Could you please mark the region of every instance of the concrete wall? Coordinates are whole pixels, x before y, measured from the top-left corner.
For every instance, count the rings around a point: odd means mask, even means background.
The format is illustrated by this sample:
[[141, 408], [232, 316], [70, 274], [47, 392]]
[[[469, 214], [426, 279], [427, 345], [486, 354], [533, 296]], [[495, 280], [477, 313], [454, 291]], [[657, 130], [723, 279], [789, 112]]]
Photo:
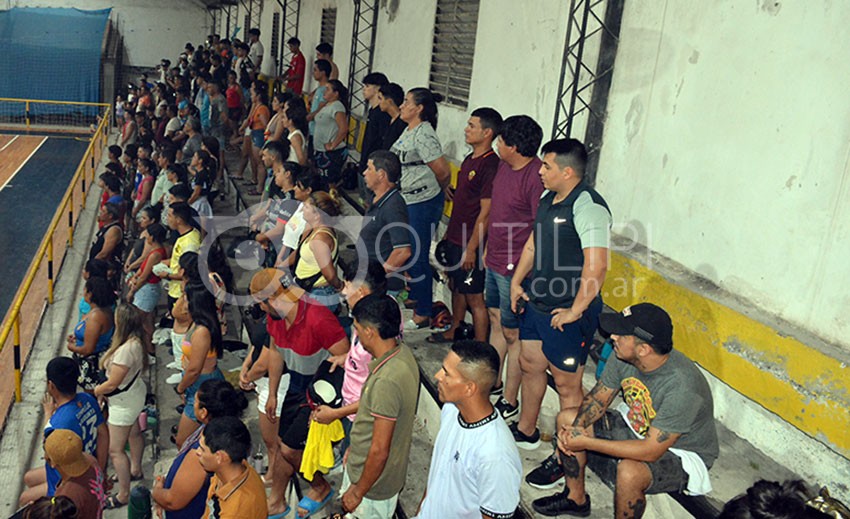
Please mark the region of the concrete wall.
[[156, 66], [164, 56], [175, 62], [187, 41], [197, 45], [205, 40], [208, 33], [209, 18], [206, 11], [200, 2], [189, 0], [179, 1], [163, 0], [10, 0], [10, 7], [62, 7], [89, 10], [112, 8], [111, 20], [116, 23], [123, 38], [127, 59], [124, 64], [130, 66]]
[[847, 353], [850, 321], [845, 311], [850, 300], [845, 289], [850, 277], [844, 261], [850, 251], [850, 229], [844, 224], [850, 218], [848, 156], [850, 149], [850, 98], [843, 94], [850, 70], [837, 65], [835, 50], [850, 44], [850, 34], [839, 29], [850, 17], [850, 4], [825, 2], [800, 3], [748, 2], [703, 3], [654, 1], [627, 2], [597, 183], [621, 222], [638, 221], [647, 231], [640, 241], [780, 319], [784, 319], [841, 346]]

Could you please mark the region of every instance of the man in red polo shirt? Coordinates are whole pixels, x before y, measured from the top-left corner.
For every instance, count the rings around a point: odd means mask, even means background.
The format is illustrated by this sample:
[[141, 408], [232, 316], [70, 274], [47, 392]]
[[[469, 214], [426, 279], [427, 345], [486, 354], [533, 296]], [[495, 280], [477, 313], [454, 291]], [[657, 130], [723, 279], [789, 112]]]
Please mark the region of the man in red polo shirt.
[[[285, 517], [291, 508], [286, 505], [285, 491], [290, 479], [301, 464], [301, 459], [306, 441], [311, 410], [307, 402], [306, 389], [322, 362], [329, 361], [342, 369], [349, 349], [349, 340], [334, 314], [324, 306], [313, 300], [284, 273], [276, 269], [263, 269], [255, 274], [250, 285], [251, 296], [267, 314], [267, 328], [270, 338], [270, 350], [280, 355], [269, 355], [269, 396], [266, 407], [266, 416], [273, 422], [277, 421], [277, 393], [285, 364], [291, 380], [280, 413], [279, 435], [282, 443], [279, 455], [274, 464], [272, 492], [268, 500], [268, 517]], [[320, 473], [316, 473], [310, 483], [310, 487], [298, 507], [316, 509], [330, 497], [332, 488]]]
[[306, 69], [306, 60], [303, 54], [300, 50], [300, 39], [293, 37], [286, 42], [292, 55], [288, 68], [284, 75], [286, 82], [286, 88], [298, 97], [302, 95]]

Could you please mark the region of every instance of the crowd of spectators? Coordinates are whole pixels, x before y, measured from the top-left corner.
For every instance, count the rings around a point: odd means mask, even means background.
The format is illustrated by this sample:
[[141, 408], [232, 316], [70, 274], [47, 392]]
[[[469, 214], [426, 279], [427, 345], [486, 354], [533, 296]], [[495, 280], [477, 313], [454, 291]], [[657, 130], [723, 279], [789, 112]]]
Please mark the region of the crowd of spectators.
[[[353, 263], [340, 264], [336, 189], [348, 157], [349, 96], [327, 43], [320, 44], [311, 68], [314, 90], [305, 94], [306, 61], [296, 37], [287, 42], [293, 57], [283, 77], [271, 82], [260, 74], [264, 53], [259, 30], [251, 29], [247, 42], [210, 37], [206, 47], [187, 45], [174, 67], [165, 58], [153, 85], [144, 76], [115, 107], [121, 131], [99, 183], [103, 193], [76, 326], [66, 345], [72, 356], [55, 358], [47, 367], [45, 466], [27, 473], [21, 503], [31, 518], [50, 506], [54, 517], [100, 517], [101, 509], [126, 506], [133, 481], [143, 480], [141, 418], [148, 391], [144, 375], [151, 360], [169, 360], [169, 380], [183, 403], [171, 439], [179, 450], [167, 473], [151, 479], [153, 505], [168, 518], [226, 517], [279, 518], [314, 515], [337, 495], [349, 517], [391, 518], [407, 477], [419, 388], [419, 365], [403, 337], [432, 326], [434, 273], [428, 255], [446, 199], [455, 207], [435, 255], [450, 279], [453, 315], [450, 328], [428, 334], [426, 342], [452, 344], [435, 377], [443, 408], [426, 489], [416, 517], [513, 517], [523, 479], [519, 451], [541, 445], [538, 419], [549, 372], [554, 380], [560, 402], [554, 453], [525, 477], [525, 483], [546, 490], [565, 480], [565, 489], [532, 503], [539, 514], [589, 516], [591, 504], [583, 482], [588, 450], [618, 458], [615, 503], [617, 517], [642, 517], [648, 493], [685, 491], [698, 496], [712, 490], [707, 473], [719, 454], [711, 391], [695, 364], [673, 348], [673, 324], [665, 310], [648, 302], [603, 316], [600, 290], [607, 271], [611, 209], [584, 179], [588, 151], [574, 138], [544, 143], [542, 127], [526, 114], [506, 117], [490, 106], [472, 110], [463, 136], [470, 148], [454, 185], [437, 131], [440, 96], [423, 87], [406, 90], [377, 71], [366, 75], [362, 95], [369, 105], [358, 171], [358, 189], [366, 209]], [[260, 264], [245, 286], [235, 287], [221, 244], [214, 239], [217, 198], [228, 176], [256, 201], [246, 219]], [[226, 294], [249, 292], [255, 326], [236, 389], [226, 381], [219, 364], [227, 331]], [[614, 349], [595, 387], [586, 395], [580, 382], [594, 335], [599, 327], [611, 337]], [[256, 392], [261, 440], [254, 441], [241, 418], [249, 405], [244, 392]], [[334, 465], [334, 446], [344, 455], [342, 486], [334, 489], [324, 474]], [[287, 503], [287, 484], [299, 474], [310, 484], [299, 503]], [[247, 461], [261, 441], [269, 454], [264, 478]], [[238, 154], [237, 170], [228, 173], [224, 153]], [[466, 313], [472, 316], [471, 332], [462, 335]], [[245, 242], [227, 252], [242, 255]], [[621, 391], [625, 403], [611, 406]], [[414, 310], [405, 321], [401, 306]]]

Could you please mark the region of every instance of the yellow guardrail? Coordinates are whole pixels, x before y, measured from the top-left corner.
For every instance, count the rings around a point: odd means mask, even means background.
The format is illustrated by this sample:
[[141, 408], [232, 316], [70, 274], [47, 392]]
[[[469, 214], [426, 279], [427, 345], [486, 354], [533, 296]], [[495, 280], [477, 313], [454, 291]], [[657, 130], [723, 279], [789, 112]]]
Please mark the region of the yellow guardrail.
[[63, 218], [63, 214], [67, 211], [68, 246], [73, 246], [73, 233], [76, 222], [74, 218], [74, 194], [79, 185], [81, 193], [81, 208], [85, 205], [87, 196], [86, 181], [86, 173], [89, 172], [89, 187], [94, 183], [95, 169], [108, 143], [108, 135], [110, 116], [110, 105], [101, 103], [76, 103], [60, 101], [50, 101], [0, 98], [0, 102], [24, 103], [26, 112], [26, 125], [28, 129], [30, 106], [38, 104], [95, 106], [103, 108], [99, 122], [91, 135], [91, 140], [83, 157], [53, 217], [46, 233], [37, 251], [24, 280], [0, 330], [0, 353], [4, 349], [8, 336], [13, 333], [13, 343], [15, 390], [15, 400], [20, 403], [22, 399], [21, 378], [22, 361], [21, 356], [21, 311], [46, 255], [47, 258], [47, 299], [49, 304], [54, 303], [54, 236]]

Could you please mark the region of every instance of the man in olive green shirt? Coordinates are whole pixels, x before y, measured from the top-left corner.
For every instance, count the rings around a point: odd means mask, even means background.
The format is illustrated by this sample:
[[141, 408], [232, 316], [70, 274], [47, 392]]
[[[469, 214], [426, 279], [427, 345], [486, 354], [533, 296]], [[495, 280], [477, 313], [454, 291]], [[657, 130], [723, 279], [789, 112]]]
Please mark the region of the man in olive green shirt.
[[397, 303], [390, 296], [373, 294], [363, 298], [352, 309], [354, 325], [362, 345], [375, 359], [369, 365], [370, 374], [363, 387], [358, 411], [351, 432], [351, 441], [342, 486], [344, 510], [361, 517], [392, 517], [401, 490], [406, 478], [419, 386], [419, 369], [411, 350], [398, 339], [400, 320]]

